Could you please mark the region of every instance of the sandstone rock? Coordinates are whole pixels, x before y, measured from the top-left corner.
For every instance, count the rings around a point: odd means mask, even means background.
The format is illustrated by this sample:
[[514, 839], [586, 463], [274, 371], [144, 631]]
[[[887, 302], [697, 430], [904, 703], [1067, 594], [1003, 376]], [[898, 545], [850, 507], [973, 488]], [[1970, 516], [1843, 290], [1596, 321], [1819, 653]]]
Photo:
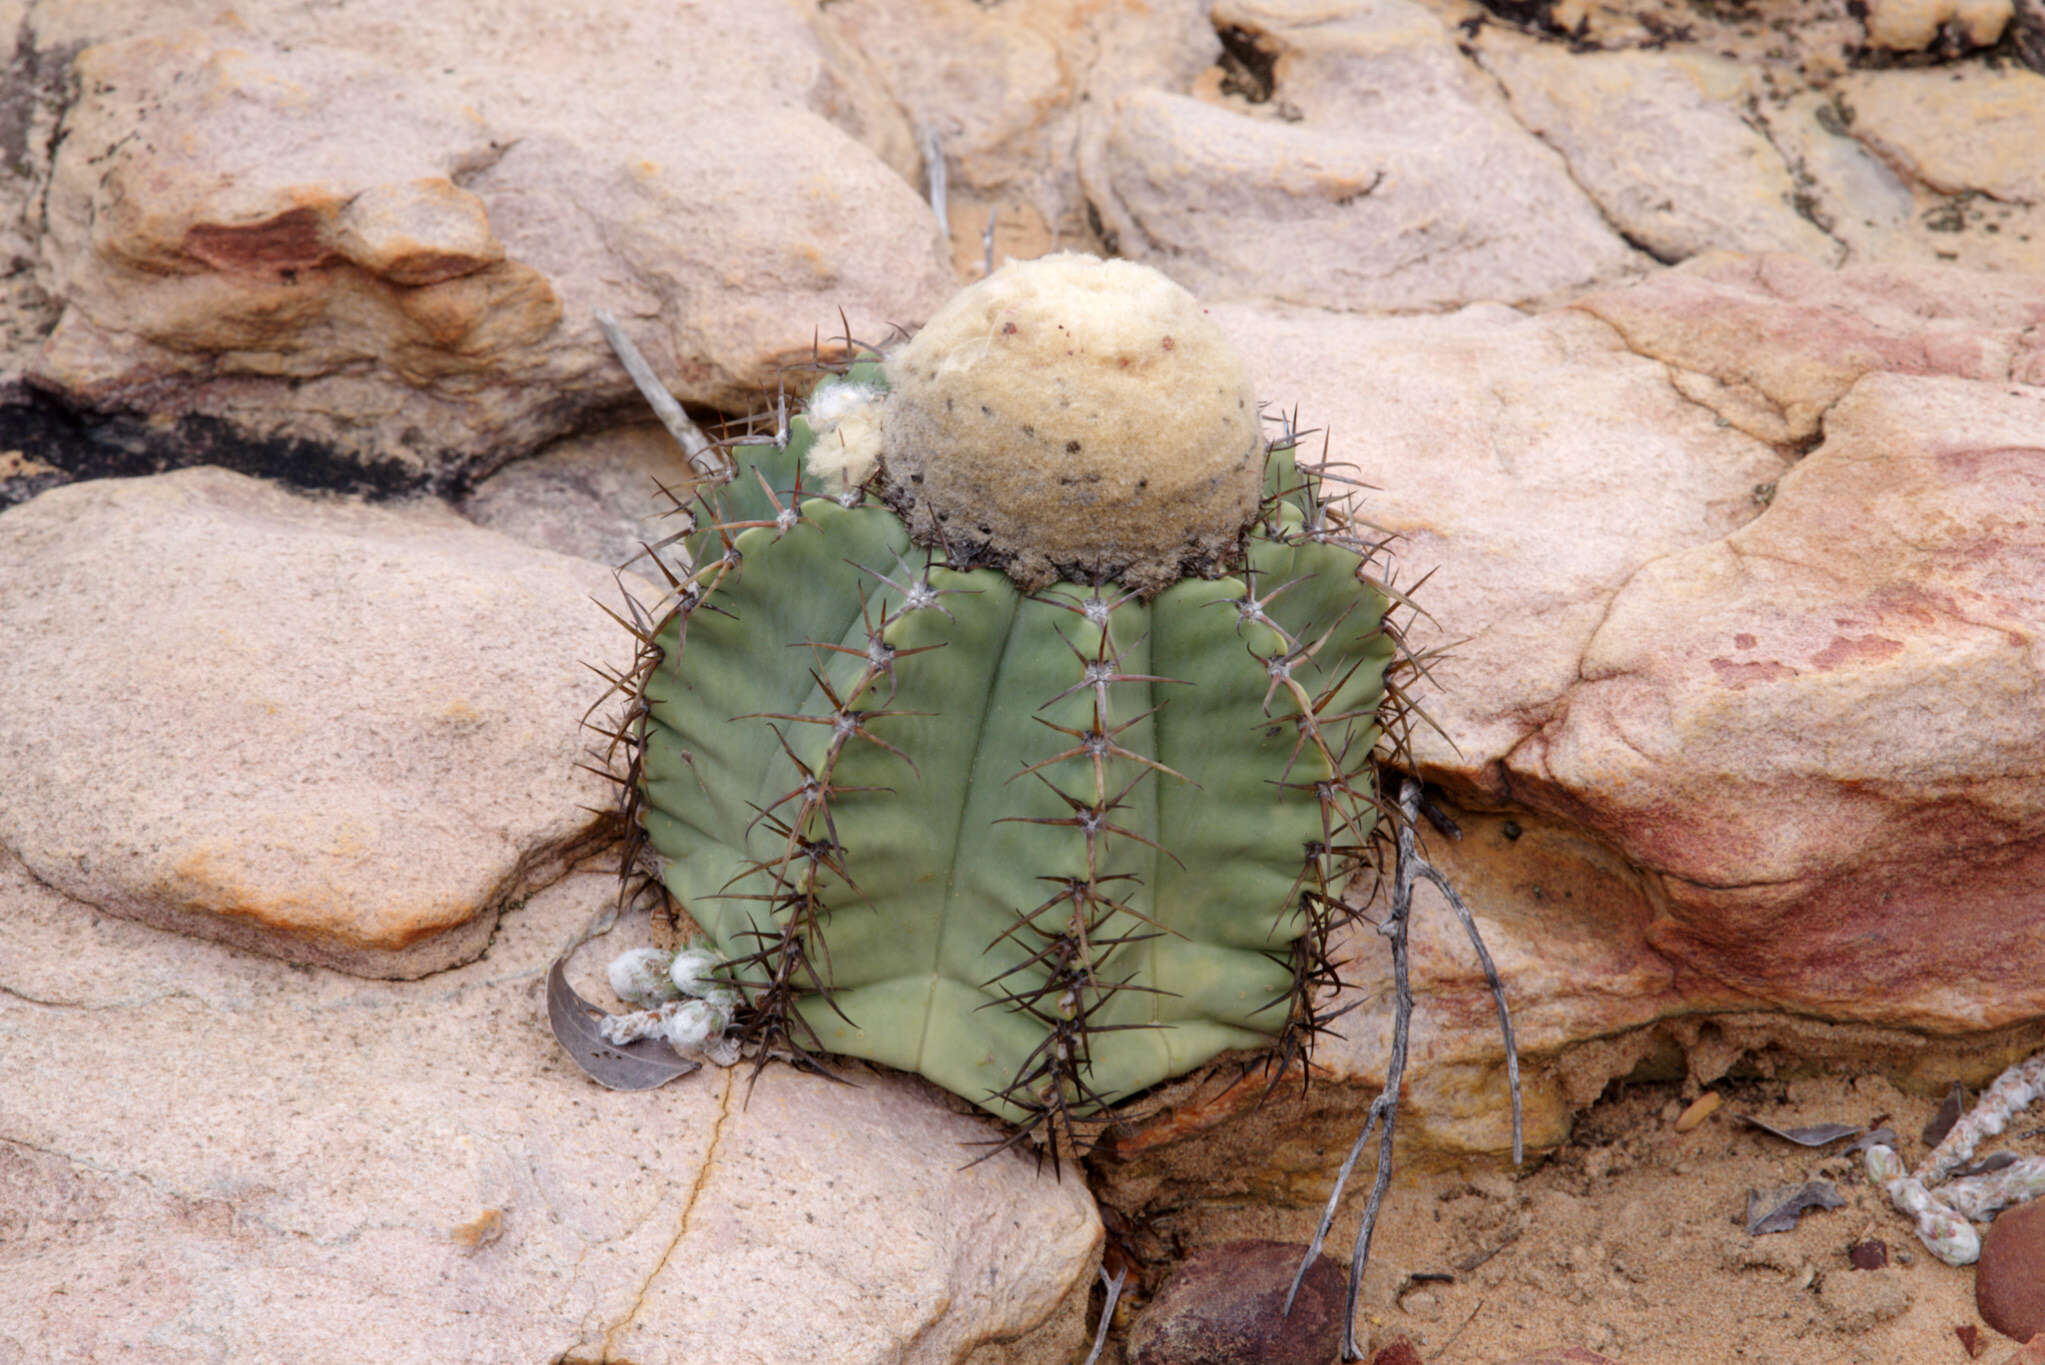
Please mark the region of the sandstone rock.
[[922, 129], [937, 136], [947, 167], [953, 232], [963, 276], [980, 274], [982, 234], [989, 211], [998, 211], [997, 256], [1021, 259], [1089, 240], [1086, 199], [1077, 180], [1071, 151], [1085, 106], [1139, 87], [1183, 88], [1213, 62], [1218, 48], [1213, 27], [1197, 6], [1096, 5], [1088, 0], [1045, 0], [1026, 6], [992, 6], [965, 0], [838, 0], [822, 9], [818, 22], [868, 59], [880, 88]]
[[2022, 274], [2045, 273], [2045, 207], [2032, 196], [2003, 199], [1978, 187], [1977, 179], [2011, 185], [2022, 176], [2029, 134], [2022, 125], [2044, 85], [2013, 84], [1996, 67], [1959, 63], [1936, 72], [1926, 70], [1861, 71], [1816, 79], [1814, 87], [1801, 87], [1764, 74], [1765, 96], [1750, 104], [1748, 114], [1795, 175], [1799, 209], [1842, 246], [1848, 263], [1948, 262], [1970, 269]]
[[659, 578], [643, 557], [643, 547], [679, 530], [669, 502], [658, 490], [662, 484], [684, 498], [695, 474], [671, 436], [654, 422], [564, 438], [532, 458], [509, 464], [485, 480], [460, 505], [461, 512], [476, 524], [536, 547]]
[[1786, 166], [1794, 168], [1803, 211], [1845, 250], [1847, 261], [1858, 264], [1884, 260], [1934, 261], [1933, 251], [1954, 248], [1951, 234], [1932, 234], [1920, 224], [1918, 198], [1908, 183], [1844, 124], [1829, 90], [1801, 89], [1758, 104], [1754, 111]]
[[1797, 211], [1797, 186], [1781, 153], [1742, 113], [1759, 96], [1759, 82], [1752, 69], [1718, 57], [1689, 53], [1633, 51], [1576, 54], [1561, 46], [1486, 29], [1481, 54], [1485, 66], [1502, 80], [1520, 120], [1563, 156], [1572, 176], [1625, 238], [1670, 264], [1712, 249], [1791, 252], [1837, 264], [1843, 247]]
[[1817, 434], [1823, 413], [1862, 375], [1873, 372], [1948, 375], [1991, 382], [2045, 383], [2045, 284], [2033, 277], [1988, 275], [1933, 266], [1854, 266], [1833, 271], [1790, 257], [1710, 255], [1626, 289], [1595, 292], [1573, 305], [1617, 327], [1632, 351], [1670, 365], [1673, 381], [1686, 396], [1763, 441], [1803, 442]]
[[2013, 12], [2009, 0], [1868, 0], [1865, 21], [1868, 45], [1893, 51], [1916, 52], [1932, 46], [1948, 28], [1972, 47], [1991, 46], [2000, 38]]
[[605, 570], [481, 532], [439, 506], [375, 507], [305, 499], [223, 470], [193, 470], [146, 480], [93, 482], [54, 490], [0, 517], [0, 746], [9, 778], [0, 841], [49, 885], [120, 915], [369, 975], [415, 976], [477, 955], [504, 907], [550, 879], [597, 831], [585, 807], [605, 804], [605, 785], [573, 768], [584, 746], [577, 723], [600, 688], [581, 663], [617, 659], [622, 636], [588, 598], [617, 591]]
[[[1792, 1010], [1821, 1021], [1795, 1035], [1799, 1052], [1847, 1052], [1902, 1072], [1976, 1053], [1986, 1074], [2036, 1032], [1967, 1044], [1975, 1030], [2031, 1027], [2045, 1001], [2021, 967], [2038, 951], [2031, 893], [2044, 853], [2039, 737], [2024, 700], [2037, 694], [2037, 533], [2015, 509], [2038, 469], [2042, 389], [2008, 380], [2035, 363], [2035, 282], [1916, 267], [1836, 270], [1774, 258], [1700, 263], [1591, 300], [1644, 355], [1568, 310], [1532, 317], [1477, 307], [1444, 318], [1372, 320], [1224, 304], [1215, 315], [1250, 354], [1260, 390], [1329, 432], [1330, 454], [1357, 465], [1362, 515], [1399, 536], [1395, 561], [1440, 625], [1416, 624], [1415, 643], [1453, 645], [1423, 702], [1457, 747], [1423, 729], [1414, 740], [1423, 770], [1462, 804], [1463, 839], [1428, 843], [1470, 904], [1510, 990], [1523, 1058], [1529, 1144], [1559, 1141], [1572, 1112], [1660, 1046], [1679, 1044], [1703, 1083], [1788, 1023], [1683, 1020], [1698, 1009]], [[1473, 952], [1442, 901], [1422, 887], [1412, 935], [1417, 1014], [1400, 1131], [1427, 1146], [1497, 1151], [1509, 1142], [1497, 1023]], [[1257, 1077], [1174, 1096], [1159, 1120], [1115, 1145], [1130, 1161], [1198, 1171], [1217, 1186], [1306, 1203], [1324, 1194], [1328, 1162], [1308, 1133], [1342, 1146], [1335, 1098], [1250, 1121], [1210, 1153], [1181, 1140], [1264, 1093]], [[1681, 394], [1653, 358], [1724, 380], [1737, 363], [1830, 437], [1797, 465]], [[1392, 1024], [1385, 949], [1367, 931], [1352, 939], [1353, 1011], [1313, 1060], [1337, 1086], [1381, 1086]]]
[[1618, 592], [1582, 659], [1582, 680], [1507, 759], [1503, 779], [1522, 802], [1570, 816], [1655, 874], [1665, 902], [1649, 932], [1654, 948], [1691, 976], [1782, 1009], [1943, 1032], [1997, 1027], [2045, 1013], [2045, 984], [2023, 967], [2041, 947], [2034, 891], [2045, 860], [2045, 735], [2034, 722], [2041, 668], [2032, 642], [2045, 621], [2045, 530], [2021, 513], [2045, 478], [2045, 390], [2007, 383], [1880, 374], [1863, 377], [1826, 415], [1826, 441], [1783, 478], [1767, 512], [1721, 541], [1676, 552], [1646, 565]]
[[[499, 94], [490, 120], [438, 61], [408, 69], [319, 40], [289, 47], [215, 28], [103, 43], [78, 58], [79, 97], [51, 171], [42, 255], [64, 314], [37, 361], [39, 381], [83, 404], [181, 419], [223, 418], [248, 442], [302, 441], [422, 481], [455, 485], [570, 428], [631, 392], [590, 319], [595, 307], [618, 312], [683, 399], [742, 407], [843, 308], [857, 331], [878, 337], [890, 322], [913, 322], [951, 287], [939, 234], [918, 194], [896, 172], [801, 102], [754, 87], [747, 98], [684, 89], [626, 143], [555, 89], [551, 109]], [[173, 453], [197, 439], [175, 427], [157, 436]]]
[[1944, 70], [1924, 69], [1859, 72], [1843, 77], [1838, 90], [1851, 117], [1853, 133], [1903, 172], [1947, 195], [1974, 192], [2029, 205], [2045, 204], [2045, 167], [2040, 166], [2034, 150], [2045, 141], [2045, 75], [2018, 68], [1969, 72], [1963, 80]]
[[1344, 1270], [1325, 1256], [1318, 1257], [1304, 1278], [1290, 1314], [1284, 1313], [1285, 1298], [1307, 1247], [1286, 1241], [1233, 1241], [1203, 1249], [1186, 1259], [1149, 1305], [1130, 1332], [1129, 1352], [1134, 1365], [1323, 1365], [1340, 1353], [1347, 1287]]
[[1418, 5], [1392, 0], [1342, 5], [1334, 15], [1245, 1], [1216, 8], [1216, 19], [1257, 30], [1276, 52], [1276, 90], [1259, 115], [1158, 90], [1129, 93], [1099, 115], [1101, 132], [1081, 144], [1080, 175], [1114, 245], [1125, 255], [1159, 264], [1204, 298], [1256, 296], [1340, 310], [1436, 309], [1479, 299], [1520, 300], [1584, 286], [1634, 269], [1638, 259], [1605, 224], [1558, 158], [1513, 121], [1501, 98], [1460, 58], [1439, 20]]
[[1984, 1237], [1975, 1282], [1977, 1308], [1985, 1322], [1997, 1331], [2020, 1342], [2045, 1332], [2045, 1205], [2030, 1203], [2011, 1208], [1998, 1216]]
[[1434, 570], [1420, 597], [1440, 628], [1417, 622], [1416, 645], [1455, 643], [1456, 667], [1425, 705], [1462, 754], [1424, 725], [1414, 738], [1424, 761], [1483, 773], [1525, 735], [1529, 717], [1567, 690], [1612, 593], [1650, 559], [1726, 535], [1758, 513], [1753, 488], [1777, 479], [1787, 467], [1779, 453], [1728, 426], [1671, 389], [1664, 366], [1632, 353], [1612, 330], [1566, 310], [1530, 318], [1501, 307], [1475, 306], [1441, 318], [1367, 319], [1301, 311], [1223, 304], [1213, 314], [1249, 355], [1259, 393], [1326, 435], [1328, 455], [1364, 484], [1357, 510], [1372, 526], [1400, 537], [1392, 549], [1402, 583]]
[[[1068, 1362], [1080, 1352], [1100, 1227], [1082, 1181], [1057, 1181], [1019, 1152], [964, 1166], [987, 1129], [902, 1078], [860, 1073], [849, 1086], [772, 1065], [749, 1090], [744, 1072], [705, 1072], [639, 1095], [603, 1091], [576, 1072], [546, 1031], [541, 980], [554, 951], [615, 893], [608, 869], [570, 876], [506, 917], [486, 959], [418, 983], [368, 982], [266, 960], [98, 914], [39, 885], [0, 854], [0, 910], [9, 938], [0, 978], [0, 1063], [10, 1078], [0, 1137], [0, 1358], [182, 1360], [221, 1358], [700, 1362]], [[602, 964], [577, 963], [589, 995]]]

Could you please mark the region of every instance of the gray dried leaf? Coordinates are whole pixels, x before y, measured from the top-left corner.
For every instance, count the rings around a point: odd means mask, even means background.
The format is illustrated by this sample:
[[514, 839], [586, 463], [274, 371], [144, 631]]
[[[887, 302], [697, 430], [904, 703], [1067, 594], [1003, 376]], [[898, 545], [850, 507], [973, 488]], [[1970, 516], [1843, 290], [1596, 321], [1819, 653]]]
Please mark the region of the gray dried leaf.
[[567, 982], [564, 957], [556, 960], [549, 972], [547, 998], [549, 1020], [558, 1041], [584, 1073], [610, 1089], [630, 1091], [649, 1090], [700, 1069], [701, 1063], [680, 1057], [661, 1040], [648, 1039], [620, 1046], [604, 1041], [597, 1026], [604, 1013], [581, 996]]
[[1746, 1229], [1750, 1236], [1789, 1231], [1796, 1227], [1802, 1214], [1811, 1209], [1830, 1209], [1842, 1207], [1846, 1202], [1830, 1182], [1813, 1180], [1793, 1189], [1749, 1193]]
[[1857, 1126], [1835, 1123], [1804, 1126], [1786, 1129], [1777, 1127], [1748, 1114], [1736, 1114], [1737, 1118], [1770, 1134], [1807, 1147], [1819, 1147], [1860, 1132]]
[[2020, 1158], [2016, 1152], [2005, 1151], [1995, 1153], [1978, 1161], [1970, 1162], [1954, 1168], [1949, 1174], [1949, 1178], [1958, 1179], [1981, 1175], [2003, 1169], [2016, 1163]]
[[1963, 1085], [1956, 1081], [1952, 1085], [1947, 1095], [1934, 1115], [1926, 1124], [1921, 1133], [1922, 1140], [1927, 1147], [1936, 1147], [1957, 1123], [1963, 1114], [1966, 1106], [1966, 1093]]
[[1886, 1146], [1895, 1149], [1899, 1144], [1899, 1138], [1893, 1129], [1883, 1126], [1864, 1134], [1846, 1147], [1842, 1149], [1839, 1155], [1850, 1155], [1862, 1152], [1873, 1146]]

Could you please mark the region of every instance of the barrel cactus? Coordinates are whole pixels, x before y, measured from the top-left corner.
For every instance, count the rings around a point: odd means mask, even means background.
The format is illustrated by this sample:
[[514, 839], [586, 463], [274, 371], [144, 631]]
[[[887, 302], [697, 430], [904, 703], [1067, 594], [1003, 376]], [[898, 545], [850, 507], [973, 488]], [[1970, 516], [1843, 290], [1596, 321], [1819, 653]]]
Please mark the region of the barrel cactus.
[[1371, 544], [1323, 498], [1324, 471], [1298, 460], [1290, 430], [1268, 442], [1243, 362], [1189, 294], [1145, 266], [1067, 254], [1005, 267], [956, 297], [910, 342], [831, 374], [775, 439], [731, 444], [728, 470], [676, 503], [690, 518], [663, 608], [641, 614], [639, 667], [622, 677], [626, 804], [638, 865], [703, 928], [737, 997], [735, 1029], [761, 1053], [842, 1054], [919, 1073], [1026, 1134], [1067, 1133], [1134, 1095], [1234, 1050], [1304, 1053], [1320, 1028], [1344, 886], [1370, 862], [1382, 828], [1373, 757], [1397, 741], [1404, 653]]

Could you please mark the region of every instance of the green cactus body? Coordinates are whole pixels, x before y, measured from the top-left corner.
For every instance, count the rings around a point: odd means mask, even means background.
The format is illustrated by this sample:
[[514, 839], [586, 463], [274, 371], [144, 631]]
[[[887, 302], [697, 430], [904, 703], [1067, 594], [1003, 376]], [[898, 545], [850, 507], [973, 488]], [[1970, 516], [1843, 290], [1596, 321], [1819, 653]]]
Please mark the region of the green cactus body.
[[[758, 1043], [852, 1056], [918, 1073], [1019, 1128], [1086, 1117], [1233, 1049], [1300, 1048], [1318, 1027], [1314, 992], [1332, 978], [1326, 936], [1345, 912], [1338, 893], [1370, 848], [1378, 810], [1370, 760], [1387, 717], [1387, 673], [1400, 653], [1385, 594], [1364, 575], [1365, 550], [1331, 526], [1315, 479], [1281, 446], [1267, 456], [1264, 500], [1232, 574], [1179, 580], [1146, 598], [1110, 583], [1063, 581], [1026, 593], [1007, 574], [916, 543], [875, 476], [841, 496], [817, 495], [810, 424], [796, 419], [784, 444], [735, 445], [733, 477], [700, 493], [690, 572], [677, 578], [676, 607], [652, 631], [641, 675], [634, 805], [666, 889], [710, 935], [742, 997], [741, 1024]], [[831, 383], [884, 384], [870, 363]]]

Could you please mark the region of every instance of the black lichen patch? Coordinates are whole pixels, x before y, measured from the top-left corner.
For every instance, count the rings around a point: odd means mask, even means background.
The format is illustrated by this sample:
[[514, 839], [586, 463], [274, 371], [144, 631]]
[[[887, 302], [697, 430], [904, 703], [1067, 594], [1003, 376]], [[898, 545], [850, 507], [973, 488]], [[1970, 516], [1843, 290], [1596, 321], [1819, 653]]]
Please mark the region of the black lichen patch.
[[312, 441], [284, 437], [256, 438], [218, 417], [191, 414], [165, 423], [129, 413], [99, 413], [78, 407], [45, 390], [17, 381], [0, 385], [0, 452], [18, 452], [19, 473], [8, 474], [0, 465], [0, 509], [25, 501], [54, 486], [90, 479], [143, 477], [185, 467], [209, 464], [276, 481], [296, 488], [385, 498], [423, 492], [456, 498], [466, 491], [470, 476], [464, 472], [436, 473], [395, 460], [365, 460]]

